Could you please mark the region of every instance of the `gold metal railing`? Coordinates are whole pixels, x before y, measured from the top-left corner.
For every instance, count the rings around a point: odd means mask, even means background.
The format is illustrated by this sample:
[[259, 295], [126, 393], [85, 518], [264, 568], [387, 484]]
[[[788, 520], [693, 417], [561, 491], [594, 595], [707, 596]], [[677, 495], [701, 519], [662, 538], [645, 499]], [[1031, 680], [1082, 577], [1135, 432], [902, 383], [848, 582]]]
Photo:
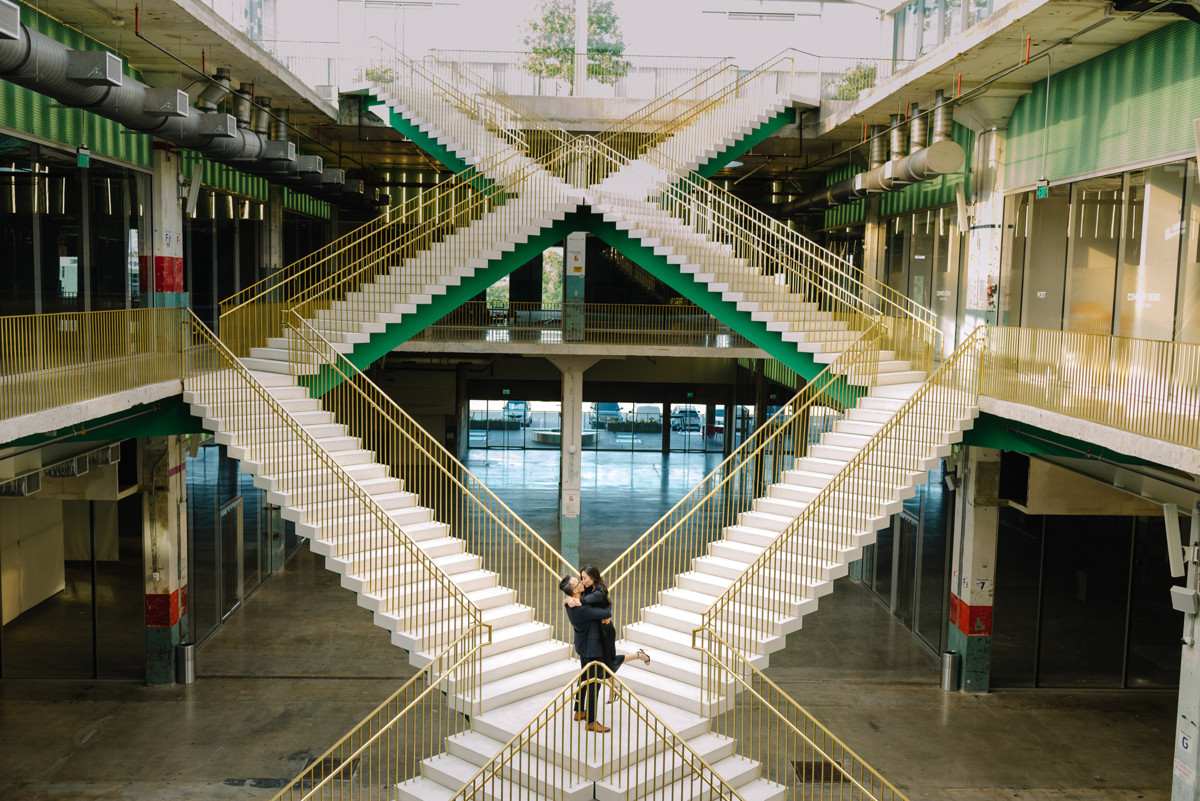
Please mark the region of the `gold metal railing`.
[[[515, 148], [530, 158], [541, 158], [570, 139], [564, 131], [512, 97], [498, 90], [467, 69], [430, 56], [420, 62], [410, 59], [381, 38], [371, 37], [371, 55], [357, 65], [362, 78], [416, 111], [435, 128], [471, 150], [485, 161], [502, 154], [505, 147]], [[480, 125], [496, 138], [491, 142], [478, 136]]]
[[735, 705], [713, 716], [710, 726], [713, 733], [734, 739], [742, 756], [760, 762], [763, 777], [786, 788], [786, 798], [810, 801], [840, 801], [845, 798], [860, 801], [907, 801], [907, 797], [806, 711], [715, 631], [699, 628], [693, 634], [693, 646], [701, 653], [701, 687], [704, 694], [734, 693], [737, 700]]
[[575, 60], [576, 55], [588, 55], [586, 96], [617, 98], [656, 98], [711, 68], [716, 63], [730, 60], [708, 57], [656, 56], [607, 53], [600, 51], [578, 54], [568, 49], [548, 52], [511, 51], [431, 50], [432, 54], [440, 60], [464, 66], [510, 95], [537, 96], [564, 96], [572, 94]]
[[[737, 790], [727, 784], [710, 765], [602, 663], [595, 663], [592, 672], [583, 670], [452, 797], [464, 801], [537, 797], [557, 801], [591, 793], [590, 785], [595, 781], [606, 794], [597, 797], [654, 798], [669, 801], [697, 799], [743, 799]], [[609, 681], [616, 689], [616, 701], [605, 706], [601, 721], [613, 731], [604, 735], [589, 733], [582, 722], [574, 720], [573, 709], [577, 692], [607, 693]]]
[[180, 378], [181, 351], [180, 322], [187, 311], [177, 308], [146, 309], [8, 316], [0, 317], [0, 420], [97, 398], [118, 392]]
[[604, 571], [613, 593], [615, 619], [624, 624], [638, 621], [642, 609], [657, 602], [659, 592], [671, 586], [679, 574], [692, 569], [692, 559], [706, 554], [709, 544], [722, 538], [725, 527], [737, 523], [742, 513], [752, 510], [756, 499], [769, 494], [771, 486], [781, 481], [784, 472], [794, 469], [798, 458], [805, 457], [826, 431], [874, 385], [877, 375], [882, 328], [877, 326], [844, 352], [751, 435], [739, 447]]
[[763, 654], [771, 639], [781, 636], [774, 617], [762, 614], [755, 599], [801, 595], [806, 598], [809, 589], [828, 579], [825, 572], [829, 565], [850, 560], [885, 521], [903, 489], [921, 481], [928, 464], [949, 441], [951, 433], [959, 430], [978, 402], [978, 388], [986, 338], [983, 328], [970, 335], [922, 386], [804, 507], [800, 515], [781, 532], [703, 615], [702, 627], [720, 634], [743, 654]]
[[[576, 343], [621, 345], [732, 348], [751, 348], [755, 347], [723, 323], [695, 305], [581, 304], [566, 309], [560, 304], [524, 303], [494, 303], [473, 301], [464, 304], [411, 339], [418, 341], [475, 341], [550, 344]], [[566, 321], [572, 313], [579, 325], [568, 335]]]
[[[554, 218], [562, 218], [576, 203], [568, 186], [539, 165], [521, 157], [494, 182], [479, 188], [468, 183], [422, 195], [414, 212], [404, 216], [402, 233], [357, 260], [348, 263], [290, 297], [289, 305], [305, 319], [366, 325], [395, 320], [388, 315], [411, 313], [418, 302], [428, 302], [428, 296], [486, 266], [486, 259], [499, 257], [507, 242], [510, 250], [523, 230], [539, 229]], [[578, 161], [580, 148], [574, 141], [559, 150], [547, 163], [556, 164]]]
[[[446, 526], [444, 535], [463, 540], [465, 552], [481, 557], [481, 568], [496, 574], [496, 586], [513, 591], [511, 602], [532, 608], [535, 618], [561, 628], [563, 618], [558, 580], [575, 569], [386, 394], [305, 321], [293, 313], [288, 323], [289, 357], [293, 374], [309, 374], [303, 382], [333, 417], [374, 454], [374, 462], [388, 466], [391, 475], [402, 479], [406, 491], [416, 494], [422, 507], [430, 510], [430, 519]], [[411, 602], [407, 592], [396, 591], [381, 600], [380, 611], [395, 615]]]
[[980, 394], [1120, 429], [1131, 433], [1191, 448], [1200, 448], [1200, 345], [1196, 344], [1035, 329], [988, 327]]
[[[408, 603], [394, 610], [395, 630], [414, 644], [410, 650], [436, 653], [474, 627], [482, 626], [481, 612], [408, 535], [375, 496], [365, 491], [331, 452], [325, 449], [190, 310], [182, 322], [185, 397], [224, 444], [229, 444], [244, 469], [264, 479], [269, 499], [290, 511], [284, 515], [313, 529], [313, 537], [328, 543], [336, 555], [357, 555], [355, 572], [369, 591], [402, 586]], [[325, 436], [354, 444], [341, 426], [331, 425]], [[396, 478], [393, 491], [404, 492], [403, 484]]]
[[443, 650], [353, 729], [318, 757], [274, 797], [271, 801], [349, 801], [353, 799], [387, 801], [395, 798], [395, 786], [419, 774], [421, 761], [444, 751], [446, 738], [469, 730], [473, 716], [448, 710], [445, 698], [463, 694], [476, 695], [480, 682], [480, 663], [484, 645], [490, 644], [490, 627], [482, 626], [471, 629]]
[[816, 63], [816, 58], [795, 50], [786, 50], [741, 76], [730, 66], [700, 76], [684, 85], [685, 96], [696, 95], [697, 101], [688, 105], [681, 104], [673, 92], [597, 134], [597, 140], [627, 157], [637, 159], [654, 148], [664, 149], [671, 160], [686, 162], [686, 156], [696, 155], [736, 132], [736, 128], [747, 121], [747, 111], [752, 109], [757, 113], [783, 97], [790, 106], [797, 69], [810, 62]]
[[691, 118], [695, 110], [712, 97], [721, 95], [738, 83], [737, 66], [727, 57], [696, 73], [625, 118], [616, 122], [597, 134], [597, 140], [627, 156], [635, 156], [670, 134], [667, 130], [656, 136], [655, 132], [668, 127], [675, 130], [672, 124], [680, 117]]
[[[659, 237], [663, 244], [674, 244], [680, 251], [696, 247], [687, 237], [696, 233], [723, 247], [718, 255], [706, 254], [716, 275], [737, 281], [743, 300], [760, 302], [760, 308], [802, 324], [817, 322], [819, 327], [864, 330], [877, 320], [885, 321], [892, 350], [916, 370], [929, 371], [940, 348], [941, 333], [935, 313], [869, 276], [850, 263], [694, 173], [689, 173], [658, 154], [641, 156], [642, 167], [657, 165], [668, 179], [658, 181], [643, 174], [634, 182], [596, 184], [587, 191]], [[596, 141], [594, 160], [614, 165], [629, 163], [625, 158]], [[683, 233], [664, 224], [662, 214], [685, 225]]]
[[[326, 318], [366, 323], [393, 320], [395, 314], [413, 311], [411, 295], [420, 294], [440, 283], [449, 283], [469, 262], [481, 262], [486, 254], [512, 238], [524, 226], [534, 226], [571, 205], [566, 185], [523, 156], [514, 154], [483, 176], [474, 167], [438, 187], [412, 198], [387, 220], [360, 230], [354, 241], [340, 241], [338, 247], [309, 256], [221, 303], [221, 337], [241, 357], [282, 333], [284, 312], [302, 305], [306, 316], [324, 310]], [[567, 145], [551, 163], [576, 159], [576, 145]]]

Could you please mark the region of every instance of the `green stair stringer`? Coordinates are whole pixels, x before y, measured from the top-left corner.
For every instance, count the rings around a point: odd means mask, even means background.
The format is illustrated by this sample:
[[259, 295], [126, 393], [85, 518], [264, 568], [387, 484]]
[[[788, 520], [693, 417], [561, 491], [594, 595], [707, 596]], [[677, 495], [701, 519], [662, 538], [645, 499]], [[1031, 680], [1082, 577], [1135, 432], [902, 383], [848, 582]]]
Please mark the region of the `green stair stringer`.
[[[345, 357], [360, 370], [365, 370], [400, 344], [429, 327], [458, 307], [473, 299], [497, 281], [511, 273], [547, 249], [559, 243], [572, 231], [587, 230], [589, 214], [571, 211], [563, 219], [547, 227], [511, 252], [503, 252], [501, 257], [455, 286], [448, 286], [445, 295], [434, 295], [431, 303], [420, 307], [397, 323], [389, 324], [383, 332], [373, 334], [368, 342], [358, 344]], [[325, 366], [318, 375], [301, 377], [299, 382], [315, 393], [315, 387], [321, 387], [323, 392], [337, 385], [338, 379]]]
[[[402, 115], [387, 105], [368, 89], [357, 93], [364, 98], [364, 110], [369, 107], [376, 111], [381, 110], [386, 111], [388, 125], [402, 134], [425, 153], [457, 176], [472, 167], [465, 161]], [[484, 192], [494, 183], [480, 174], [481, 179], [474, 188]]]
[[700, 165], [695, 172], [707, 179], [722, 169], [731, 161], [744, 154], [788, 124], [795, 124], [799, 122], [801, 110], [797, 107], [792, 106], [784, 109], [745, 137], [737, 141], [727, 149]]
[[738, 310], [735, 302], [725, 300], [715, 293], [709, 291], [682, 273], [663, 256], [655, 254], [652, 248], [640, 244], [626, 231], [617, 229], [614, 223], [604, 220], [600, 214], [590, 214], [586, 229], [645, 269], [661, 281], [801, 376], [807, 381], [812, 379], [824, 369], [824, 365], [817, 363], [811, 354], [798, 351], [794, 345], [783, 340], [779, 334], [768, 330], [766, 323], [753, 320], [750, 312]]

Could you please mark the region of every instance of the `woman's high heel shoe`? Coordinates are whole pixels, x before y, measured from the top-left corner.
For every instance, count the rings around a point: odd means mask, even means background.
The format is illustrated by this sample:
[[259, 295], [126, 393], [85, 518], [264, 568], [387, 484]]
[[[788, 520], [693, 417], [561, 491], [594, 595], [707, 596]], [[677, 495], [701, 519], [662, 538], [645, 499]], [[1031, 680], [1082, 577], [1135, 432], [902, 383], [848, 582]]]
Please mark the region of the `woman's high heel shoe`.
[[647, 653], [644, 650], [640, 649], [636, 652], [638, 656], [642, 657], [643, 661], [648, 665], [651, 661], [651, 659]]

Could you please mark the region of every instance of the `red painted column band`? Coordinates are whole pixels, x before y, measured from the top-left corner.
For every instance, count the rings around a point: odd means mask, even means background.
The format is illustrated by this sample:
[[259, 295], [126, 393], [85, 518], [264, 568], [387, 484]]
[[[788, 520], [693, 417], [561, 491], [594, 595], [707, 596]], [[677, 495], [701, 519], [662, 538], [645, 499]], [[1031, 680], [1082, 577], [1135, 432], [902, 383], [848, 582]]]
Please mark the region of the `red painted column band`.
[[993, 607], [989, 606], [971, 606], [957, 596], [951, 595], [950, 618], [951, 624], [957, 627], [959, 631], [968, 636], [988, 636], [992, 635]]

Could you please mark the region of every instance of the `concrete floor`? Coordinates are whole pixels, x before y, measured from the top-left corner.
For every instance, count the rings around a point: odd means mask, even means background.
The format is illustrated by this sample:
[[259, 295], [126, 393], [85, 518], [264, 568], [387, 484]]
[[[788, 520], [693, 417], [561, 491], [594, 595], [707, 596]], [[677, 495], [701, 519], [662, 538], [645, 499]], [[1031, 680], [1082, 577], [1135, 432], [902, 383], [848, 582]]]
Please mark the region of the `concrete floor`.
[[[404, 655], [305, 548], [245, 603], [197, 653], [199, 680], [190, 686], [152, 687], [121, 683], [0, 681], [0, 799], [266, 799], [412, 675]], [[844, 579], [773, 660], [769, 676], [913, 801], [955, 799], [962, 801], [1103, 801], [1169, 798], [1175, 694], [1163, 692], [999, 692], [977, 696], [940, 692], [936, 657], [861, 586]], [[705, 456], [622, 456], [585, 467], [584, 556], [604, 565], [705, 474]], [[551, 542], [557, 541], [552, 486], [558, 465], [517, 452], [476, 452], [468, 466]]]

